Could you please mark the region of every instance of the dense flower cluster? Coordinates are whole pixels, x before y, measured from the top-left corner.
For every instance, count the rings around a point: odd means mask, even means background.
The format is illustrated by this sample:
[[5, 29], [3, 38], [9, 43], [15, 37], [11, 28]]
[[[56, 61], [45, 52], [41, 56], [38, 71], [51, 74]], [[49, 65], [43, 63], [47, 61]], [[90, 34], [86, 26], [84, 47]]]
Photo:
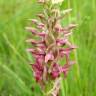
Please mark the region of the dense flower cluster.
[[[61, 15], [60, 10], [55, 8], [56, 7], [50, 6], [46, 4], [46, 9], [44, 9], [44, 12], [37, 15], [37, 17], [41, 20], [34, 19], [30, 19], [34, 26], [35, 26], [34, 28], [30, 27], [26, 27], [27, 30], [31, 32], [33, 36], [38, 37], [38, 40], [30, 39], [27, 40], [27, 42], [31, 43], [33, 45], [32, 48], [27, 49], [28, 51], [32, 53], [32, 55], [35, 59], [35, 63], [33, 64], [32, 65], [33, 70], [34, 74], [34, 76], [36, 80], [39, 84], [43, 85], [49, 80], [56, 80], [54, 79], [59, 78], [61, 73], [64, 73], [64, 76], [66, 76], [71, 65], [75, 63], [74, 61], [70, 61], [69, 57], [72, 50], [76, 48], [77, 47], [73, 45], [69, 42], [68, 37], [72, 34], [71, 30], [77, 25], [73, 24], [69, 24], [68, 26], [64, 27], [61, 26], [60, 22], [61, 20], [64, 16]], [[62, 67], [59, 63], [58, 65], [58, 61], [62, 58], [65, 58], [66, 60], [66, 65], [65, 63]], [[72, 10], [70, 9], [66, 9], [64, 15], [70, 12]], [[38, 2], [43, 4], [46, 1], [44, 0], [38, 0], [40, 1]]]

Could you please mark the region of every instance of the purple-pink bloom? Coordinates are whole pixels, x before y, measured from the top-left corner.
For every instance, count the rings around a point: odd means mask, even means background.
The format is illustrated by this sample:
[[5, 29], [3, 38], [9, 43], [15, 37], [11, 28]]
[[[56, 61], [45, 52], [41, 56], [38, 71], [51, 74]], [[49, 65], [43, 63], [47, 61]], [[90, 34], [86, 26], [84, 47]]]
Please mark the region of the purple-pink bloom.
[[43, 66], [38, 62], [34, 63], [36, 64], [32, 64], [32, 66], [34, 74], [35, 77], [37, 82], [41, 81], [42, 80], [43, 70]]
[[[50, 10], [52, 14], [52, 16], [47, 13], [45, 14], [44, 12], [37, 15], [38, 16], [40, 20], [34, 19], [30, 19], [30, 20], [35, 27], [26, 27], [27, 30], [32, 33], [32, 37], [33, 35], [35, 39], [29, 39], [25, 41], [29, 43], [32, 45], [32, 48], [27, 49], [27, 51], [31, 53], [35, 61], [34, 60], [34, 64], [32, 64], [32, 68], [33, 70], [34, 76], [36, 80], [40, 85], [42, 88], [42, 89], [46, 87], [47, 82], [54, 81], [58, 79], [63, 72], [64, 76], [65, 77], [66, 77], [71, 66], [75, 63], [74, 61], [70, 61], [70, 54], [73, 50], [77, 48], [77, 47], [70, 42], [68, 37], [72, 34], [71, 30], [77, 26], [74, 24], [68, 24], [70, 25], [63, 27], [60, 23], [62, 22], [60, 22], [62, 18], [60, 20], [61, 15], [56, 8], [56, 10], [51, 9], [53, 10]], [[64, 65], [61, 65], [57, 62], [59, 61], [64, 58], [66, 62], [65, 63]], [[39, 3], [46, 4], [45, 2], [48, 2], [45, 0], [38, 0]], [[47, 4], [46, 6], [48, 7]], [[56, 7], [51, 7], [54, 8]]]
[[51, 74], [53, 79], [55, 79], [60, 76], [60, 74], [59, 65], [55, 63], [54, 65], [53, 63], [53, 66]]
[[40, 23], [41, 24], [38, 24], [37, 28], [42, 29], [45, 27], [44, 24]]
[[57, 39], [56, 42], [58, 46], [60, 46], [65, 45], [65, 44], [67, 41], [67, 39]]
[[53, 56], [52, 52], [50, 52], [46, 54], [45, 59], [45, 63], [46, 63], [50, 60], [54, 60], [54, 56]]

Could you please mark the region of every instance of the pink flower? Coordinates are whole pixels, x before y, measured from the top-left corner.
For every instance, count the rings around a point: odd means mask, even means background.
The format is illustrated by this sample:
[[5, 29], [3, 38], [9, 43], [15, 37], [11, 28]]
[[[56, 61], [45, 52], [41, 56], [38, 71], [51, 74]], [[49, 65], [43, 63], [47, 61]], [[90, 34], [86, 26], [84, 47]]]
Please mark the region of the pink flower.
[[52, 78], [55, 79], [60, 76], [59, 65], [55, 63], [54, 65], [53, 63], [53, 66], [51, 74]]
[[69, 64], [65, 64], [64, 66], [60, 66], [60, 65], [55, 63], [53, 66], [53, 68], [51, 74], [53, 79], [54, 79], [60, 76], [61, 73], [64, 73], [65, 78], [66, 77], [70, 67], [75, 63], [74, 61], [70, 61]]
[[60, 55], [61, 57], [67, 54], [70, 54], [71, 51], [77, 48], [72, 46], [71, 48], [60, 48], [59, 53], [60, 51]]
[[41, 81], [42, 80], [43, 70], [43, 66], [38, 62], [39, 63], [32, 64], [32, 66], [35, 78], [37, 82]]
[[44, 32], [36, 34], [40, 36], [42, 37], [45, 37], [46, 35], [46, 33]]
[[46, 33], [44, 32], [40, 32], [42, 33], [37, 32], [37, 30], [33, 28], [29, 27], [25, 27], [27, 28], [25, 29], [31, 32], [32, 32], [33, 35], [42, 36], [40, 37], [45, 37], [46, 35]]
[[61, 46], [66, 44], [67, 40], [68, 39], [57, 39], [56, 42], [58, 46]]
[[45, 63], [46, 63], [50, 60], [54, 60], [54, 57], [52, 53], [50, 52], [46, 54], [45, 59]]
[[42, 23], [41, 23], [39, 24], [38, 24], [37, 28], [42, 29], [46, 26]]

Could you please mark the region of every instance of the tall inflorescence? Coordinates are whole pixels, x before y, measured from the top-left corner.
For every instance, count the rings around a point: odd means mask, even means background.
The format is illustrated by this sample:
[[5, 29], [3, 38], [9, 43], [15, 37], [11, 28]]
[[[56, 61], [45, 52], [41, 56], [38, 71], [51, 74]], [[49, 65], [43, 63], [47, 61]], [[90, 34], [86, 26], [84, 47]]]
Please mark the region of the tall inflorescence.
[[[27, 30], [31, 32], [33, 36], [38, 37], [38, 40], [30, 39], [27, 40], [27, 42], [32, 44], [32, 48], [27, 49], [27, 51], [31, 52], [33, 57], [35, 58], [35, 62], [36, 63], [32, 64], [33, 73], [37, 83], [38, 83], [44, 92], [49, 94], [45, 94], [47, 95], [54, 96], [58, 96], [59, 94], [60, 86], [61, 74], [64, 73], [64, 77], [66, 77], [68, 73], [68, 71], [71, 65], [75, 63], [74, 61], [70, 61], [70, 54], [72, 50], [76, 48], [73, 44], [69, 42], [68, 38], [72, 33], [71, 29], [72, 30], [77, 25], [73, 24], [69, 24], [69, 25], [64, 27], [61, 25], [61, 21], [64, 17], [67, 14], [72, 10], [70, 9], [69, 9], [62, 11], [58, 8], [58, 2], [59, 4], [64, 0], [38, 0], [38, 3], [42, 5], [43, 7], [43, 12], [37, 15], [38, 19], [30, 19], [34, 26], [35, 26], [34, 28], [30, 27], [26, 27]], [[66, 60], [66, 64], [62, 65], [58, 64], [62, 58]], [[49, 93], [48, 91], [51, 89], [51, 90]]]

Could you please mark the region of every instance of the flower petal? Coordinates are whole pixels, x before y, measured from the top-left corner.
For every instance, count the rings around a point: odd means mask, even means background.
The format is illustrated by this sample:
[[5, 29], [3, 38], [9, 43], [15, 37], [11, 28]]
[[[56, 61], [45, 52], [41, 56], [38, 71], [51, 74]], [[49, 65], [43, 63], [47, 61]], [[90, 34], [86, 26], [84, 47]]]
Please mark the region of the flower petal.
[[54, 60], [54, 57], [52, 53], [48, 53], [45, 57], [45, 63], [46, 63], [50, 60]]
[[58, 46], [64, 45], [66, 43], [67, 39], [57, 39], [56, 42]]
[[39, 23], [41, 24], [38, 24], [37, 28], [42, 29], [44, 28], [44, 24], [43, 23]]

